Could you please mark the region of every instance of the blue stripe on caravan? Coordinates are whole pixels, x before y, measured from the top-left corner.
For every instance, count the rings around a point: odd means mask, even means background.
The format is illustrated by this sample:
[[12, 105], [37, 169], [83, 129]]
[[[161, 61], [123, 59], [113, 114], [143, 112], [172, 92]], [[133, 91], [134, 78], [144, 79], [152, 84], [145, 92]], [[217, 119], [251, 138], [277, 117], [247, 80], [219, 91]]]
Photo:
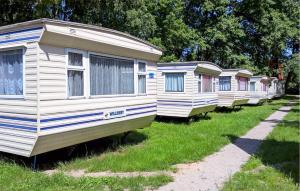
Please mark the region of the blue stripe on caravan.
[[192, 101], [186, 101], [172, 100], [158, 100], [158, 102], [172, 102], [185, 103], [192, 103]]
[[18, 117], [3, 116], [0, 116], [0, 119], [4, 119], [15, 120], [20, 121], [33, 122], [37, 122], [37, 119], [24, 118]]
[[25, 32], [39, 30], [43, 29], [43, 27], [36, 27], [34, 28], [26, 29], [10, 32], [8, 32], [0, 34], [0, 36], [8, 35], [13, 34]]
[[16, 134], [11, 133], [1, 132], [1, 134], [12, 136], [17, 137], [19, 137], [31, 139], [35, 139], [37, 137], [32, 136], [28, 136]]
[[144, 109], [156, 107], [156, 105], [151, 105], [153, 106], [147, 106], [143, 107], [131, 108], [125, 110], [127, 111], [131, 111], [135, 110]]
[[61, 120], [70, 119], [84, 117], [88, 117], [92, 116], [103, 115], [103, 112], [98, 112], [96, 113], [84, 114], [71, 116], [61, 117], [54, 118], [44, 119], [40, 121], [42, 122], [46, 122], [57, 121]]
[[0, 123], [0, 127], [14, 128], [19, 129], [28, 130], [32, 131], [36, 131], [38, 129], [35, 127], [24, 126], [18, 125], [14, 125], [10, 124]]
[[78, 122], [72, 123], [61, 125], [55, 126], [51, 126], [43, 128], [40, 129], [42, 130], [53, 129], [58, 128], [70, 126], [83, 124], [88, 123], [96, 122], [101, 121], [103, 121], [103, 119], [95, 119], [97, 120], [93, 120]]
[[156, 112], [158, 110], [152, 110], [150, 111], [141, 112], [137, 113], [129, 114], [126, 116], [131, 116], [136, 115], [148, 113], [152, 112]]
[[8, 40], [2, 41], [0, 41], [0, 45], [1, 44], [7, 43], [20, 41], [29, 40], [38, 39], [41, 37], [39, 36], [33, 36], [31, 37], [21, 38]]
[[157, 105], [173, 106], [182, 106], [182, 107], [186, 106], [190, 107], [194, 105], [190, 104], [173, 104], [169, 103], [171, 104], [164, 103], [161, 103]]
[[[95, 119], [97, 120], [92, 120], [79, 122], [66, 124], [62, 125], [55, 126], [51, 126], [43, 128], [41, 128], [41, 130], [45, 130], [58, 128], [70, 126], [89, 123], [101, 121], [105, 120], [103, 119]], [[158, 110], [152, 110], [150, 111], [143, 112], [137, 113], [135, 113], [127, 115], [128, 116], [136, 115], [141, 114], [153, 112], [155, 112]], [[125, 115], [124, 117], [126, 117]], [[113, 119], [115, 119], [114, 117]]]

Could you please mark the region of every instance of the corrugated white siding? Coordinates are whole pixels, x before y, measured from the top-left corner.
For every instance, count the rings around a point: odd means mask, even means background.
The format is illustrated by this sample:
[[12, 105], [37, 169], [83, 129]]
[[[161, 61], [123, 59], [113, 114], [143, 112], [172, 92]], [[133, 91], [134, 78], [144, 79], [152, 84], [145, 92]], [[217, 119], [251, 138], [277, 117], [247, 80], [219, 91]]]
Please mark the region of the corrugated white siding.
[[261, 100], [267, 99], [267, 91], [262, 91], [263, 89], [263, 83], [261, 81], [262, 78], [254, 77], [252, 78], [250, 78], [250, 82], [255, 82], [255, 91], [249, 91], [247, 95], [248, 99], [249, 97], [249, 102], [247, 103], [252, 104], [257, 104], [261, 102]]
[[0, 151], [16, 154], [24, 156], [29, 156], [37, 137], [37, 56], [38, 44], [37, 42], [42, 32], [42, 26], [32, 26], [29, 28], [16, 29], [13, 31], [0, 31], [0, 51], [9, 48], [20, 47], [20, 45], [24, 46], [25, 54], [25, 76], [24, 98], [20, 99], [6, 99], [0, 98]]
[[[139, 118], [148, 117], [153, 118], [156, 114], [157, 110], [156, 99], [156, 78], [150, 78], [149, 73], [156, 73], [156, 63], [150, 62], [147, 63], [147, 75], [146, 79], [147, 85], [147, 95], [117, 96], [108, 96], [96, 98], [67, 99], [66, 61], [65, 48], [61, 47], [55, 47], [41, 44], [39, 58], [40, 68], [39, 77], [40, 81], [39, 85], [40, 93], [40, 117], [41, 121], [40, 128], [40, 136], [43, 137], [55, 134], [59, 137], [62, 133], [73, 132], [76, 134], [76, 130], [85, 129], [87, 133], [93, 127], [105, 127], [110, 124], [119, 122], [121, 126], [114, 128], [104, 130], [98, 129], [97, 138], [126, 131], [131, 127], [126, 127], [127, 121], [139, 120]], [[80, 138], [73, 140], [73, 134], [64, 138], [64, 143], [56, 145], [54, 142], [45, 148], [45, 151], [51, 150], [93, 139], [96, 137], [87, 135], [83, 133]], [[117, 118], [105, 118], [107, 114], [116, 111], [121, 111], [126, 114]], [[45, 143], [42, 141], [38, 141], [34, 153], [41, 153], [45, 146], [38, 145]], [[139, 121], [140, 127], [144, 127], [145, 124], [149, 125], [148, 120], [144, 124]], [[124, 127], [122, 129], [122, 122]], [[138, 126], [133, 127], [138, 128]]]
[[[199, 74], [195, 72], [196, 65], [188, 64], [190, 65], [182, 65], [178, 64], [178, 66], [159, 66], [157, 74], [157, 115], [165, 116], [178, 117], [189, 117], [193, 109], [217, 104], [217, 100], [218, 98], [217, 93], [198, 93], [198, 84]], [[184, 85], [184, 93], [175, 93], [165, 92], [165, 73], [169, 71], [176, 72], [185, 72]], [[218, 84], [215, 88], [218, 89]], [[218, 82], [216, 75], [216, 82]]]
[[[244, 100], [249, 99], [248, 96], [248, 91], [238, 91], [238, 76], [236, 76], [237, 72], [233, 71], [225, 71], [227, 72], [222, 72], [220, 76], [231, 76], [231, 91], [218, 91], [218, 106], [223, 106], [227, 107], [234, 106], [235, 102]], [[250, 86], [249, 81], [248, 84], [248, 90], [249, 90]]]

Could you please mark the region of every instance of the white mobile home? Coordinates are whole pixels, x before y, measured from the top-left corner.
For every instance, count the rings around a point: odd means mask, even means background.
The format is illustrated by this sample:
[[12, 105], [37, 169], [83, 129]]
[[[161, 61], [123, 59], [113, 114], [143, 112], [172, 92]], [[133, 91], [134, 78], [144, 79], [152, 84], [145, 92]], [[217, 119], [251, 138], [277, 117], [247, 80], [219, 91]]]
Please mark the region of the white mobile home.
[[267, 91], [268, 99], [272, 99], [277, 96], [277, 89], [278, 79], [275, 77], [270, 77], [269, 80], [269, 86], [267, 86]]
[[248, 100], [247, 96], [249, 79], [253, 74], [249, 71], [244, 69], [224, 69], [220, 75], [219, 78], [219, 86], [218, 97], [219, 101], [218, 106], [223, 107], [232, 107], [247, 104]]
[[280, 97], [284, 95], [285, 93], [285, 81], [283, 80], [278, 80], [276, 86], [276, 96], [274, 97]]
[[185, 118], [214, 110], [218, 102], [218, 96], [216, 91], [218, 88], [218, 77], [222, 70], [216, 65], [212, 63], [203, 61], [195, 61], [191, 62], [182, 62], [160, 63], [158, 64], [157, 79], [157, 115], [162, 116], [179, 117], [183, 117]]
[[44, 19], [40, 19], [23, 23], [0, 27], [0, 151], [29, 157], [49, 151], [83, 142], [148, 126], [156, 115], [157, 110], [156, 99], [156, 78], [157, 62], [162, 54], [160, 49], [142, 40], [120, 32], [100, 27], [76, 23]]
[[250, 80], [250, 90], [248, 93], [248, 95], [249, 99], [248, 104], [259, 104], [265, 102], [268, 98], [269, 79], [267, 76], [252, 76]]

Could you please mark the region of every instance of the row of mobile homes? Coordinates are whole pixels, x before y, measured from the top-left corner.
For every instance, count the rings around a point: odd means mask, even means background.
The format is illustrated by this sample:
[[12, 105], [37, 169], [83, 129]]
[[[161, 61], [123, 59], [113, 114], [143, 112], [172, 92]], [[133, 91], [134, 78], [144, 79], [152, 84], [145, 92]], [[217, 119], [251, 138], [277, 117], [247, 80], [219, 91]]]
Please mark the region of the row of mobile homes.
[[248, 104], [260, 104], [264, 102], [268, 99], [268, 91], [267, 91], [269, 87], [268, 85], [269, 83], [269, 78], [266, 76], [252, 76], [250, 80], [250, 90], [248, 94], [249, 99]]
[[[45, 19], [41, 19], [32, 21], [0, 27], [0, 151], [28, 157], [84, 142], [149, 126], [156, 115], [174, 117], [188, 117], [212, 111], [218, 106], [234, 106], [248, 103], [247, 95], [251, 71], [240, 69], [231, 69], [223, 70], [218, 66], [210, 62], [203, 61], [185, 62], [157, 63], [162, 53], [161, 49], [142, 40], [124, 33], [105, 28], [70, 22]], [[251, 99], [259, 100], [261, 95], [264, 99], [267, 94], [267, 87], [264, 81], [264, 77], [252, 77], [250, 83]], [[278, 94], [284, 91], [284, 86], [277, 84], [274, 88]]]
[[240, 106], [246, 104], [247, 104], [249, 99], [247, 97], [248, 87], [250, 77], [253, 75], [250, 71], [243, 69], [224, 69], [220, 75], [219, 77], [219, 81], [218, 102], [218, 106], [223, 107], [229, 107]]
[[276, 93], [275, 97], [280, 97], [284, 95], [285, 93], [285, 81], [283, 80], [281, 80], [277, 82], [276, 87]]
[[162, 54], [160, 49], [144, 41], [126, 34], [105, 28], [76, 23], [44, 19], [0, 27], [0, 151], [29, 157], [45, 152], [95, 139], [148, 126], [157, 114], [156, 95], [156, 78], [157, 62]]
[[217, 92], [218, 88], [218, 77], [222, 70], [221, 68], [214, 64], [209, 62], [196, 61], [194, 62], [183, 62], [159, 63], [157, 73], [157, 115], [161, 116], [182, 117], [189, 117], [214, 110], [218, 103], [218, 96]]
[[269, 80], [269, 85], [267, 91], [268, 99], [272, 99], [276, 97], [277, 97], [277, 91], [278, 79], [275, 77], [270, 77]]

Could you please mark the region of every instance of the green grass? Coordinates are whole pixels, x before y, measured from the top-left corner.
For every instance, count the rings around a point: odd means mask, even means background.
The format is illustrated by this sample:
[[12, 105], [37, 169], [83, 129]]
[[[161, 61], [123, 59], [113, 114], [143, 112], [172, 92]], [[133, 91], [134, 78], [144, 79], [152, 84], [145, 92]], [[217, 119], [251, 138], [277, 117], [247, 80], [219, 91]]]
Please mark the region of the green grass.
[[237, 173], [224, 187], [223, 191], [241, 191], [245, 190], [278, 191], [295, 191], [299, 190], [299, 147], [300, 143], [299, 136], [299, 102], [284, 119], [284, 121], [276, 127], [263, 143], [258, 153], [249, 160], [243, 168], [241, 172]]
[[90, 191], [113, 190], [115, 191], [127, 189], [134, 191], [142, 191], [146, 187], [152, 188], [156, 188], [171, 181], [171, 178], [166, 176], [159, 176], [144, 178], [146, 177], [124, 178], [116, 178], [112, 177], [96, 178], [87, 177], [79, 178], [74, 178], [68, 177], [62, 174], [56, 174], [52, 176], [48, 176], [44, 174], [37, 172], [32, 172], [32, 171], [14, 164], [4, 163], [6, 162], [0, 162], [0, 191], [48, 191], [52, 190], [59, 191], [83, 191], [81, 190]]
[[240, 136], [244, 134], [277, 109], [287, 102], [286, 98], [261, 106], [255, 106], [243, 107], [243, 109], [237, 112], [215, 112], [208, 114], [211, 118], [194, 122], [188, 125], [183, 122], [165, 123], [167, 122], [154, 122], [150, 128], [142, 129], [133, 134], [128, 138], [134, 140], [141, 139], [142, 141], [134, 145], [119, 145], [118, 149], [86, 157], [79, 157], [71, 161], [64, 164], [60, 164], [60, 168], [64, 170], [79, 169], [86, 169], [89, 171], [103, 171], [107, 170], [114, 171], [143, 171], [166, 170], [173, 170], [172, 165], [200, 160], [204, 157], [217, 151], [222, 147], [230, 142], [230, 137], [235, 136]]
[[[109, 170], [114, 171], [138, 171], [155, 170], [172, 169], [172, 165], [185, 162], [196, 161], [216, 151], [226, 144], [230, 142], [230, 137], [235, 136], [239, 136], [245, 133], [270, 114], [287, 102], [286, 98], [267, 105], [255, 107], [245, 107], [241, 111], [229, 113], [221, 113], [215, 112], [210, 114], [211, 119], [194, 122], [188, 125], [184, 122], [180, 123], [174, 123], [154, 122], [151, 128], [143, 129], [131, 134], [127, 140], [128, 145], [117, 145], [117, 149], [113, 151], [108, 150], [101, 154], [96, 154], [86, 157], [78, 157], [74, 160], [59, 166], [62, 170], [79, 169], [87, 169], [91, 171]], [[0, 159], [0, 191], [24, 191], [55, 190], [74, 191], [85, 190], [89, 191], [98, 190], [122, 190], [126, 189], [134, 191], [144, 190], [146, 188], [156, 188], [165, 184], [171, 181], [171, 177], [165, 176], [144, 177], [126, 178], [109, 177], [95, 178], [87, 177], [77, 178], [69, 177], [62, 174], [56, 174], [52, 176], [48, 176], [39, 172], [33, 172], [19, 164], [13, 162], [14, 160]], [[95, 146], [101, 148], [101, 144]]]

